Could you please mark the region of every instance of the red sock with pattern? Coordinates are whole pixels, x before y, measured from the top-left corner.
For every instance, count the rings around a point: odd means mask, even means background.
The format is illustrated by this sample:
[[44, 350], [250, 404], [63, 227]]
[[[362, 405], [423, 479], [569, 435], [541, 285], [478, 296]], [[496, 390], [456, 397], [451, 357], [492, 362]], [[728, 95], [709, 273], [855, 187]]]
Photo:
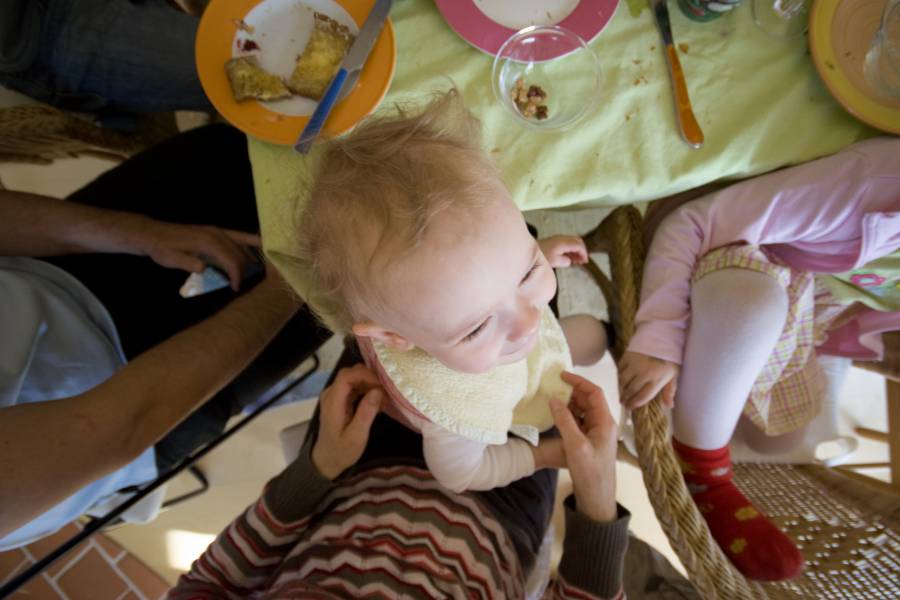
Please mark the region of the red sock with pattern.
[[803, 556], [793, 542], [754, 506], [737, 488], [732, 482], [732, 468], [728, 446], [715, 450], [701, 450], [684, 445], [673, 438], [673, 445], [680, 462], [683, 474], [697, 506], [707, 523], [713, 537], [728, 557], [742, 574], [751, 579], [766, 581], [778, 581], [792, 578], [799, 574], [804, 562]]

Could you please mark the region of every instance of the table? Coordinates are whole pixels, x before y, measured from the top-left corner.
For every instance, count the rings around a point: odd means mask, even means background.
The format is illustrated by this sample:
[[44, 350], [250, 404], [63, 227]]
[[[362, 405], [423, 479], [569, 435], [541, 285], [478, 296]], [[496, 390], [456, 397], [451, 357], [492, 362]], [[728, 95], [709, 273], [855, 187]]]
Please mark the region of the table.
[[[670, 8], [673, 28], [696, 115], [707, 139], [701, 150], [690, 149], [679, 137], [660, 37], [649, 9], [634, 17], [623, 0], [608, 26], [591, 45], [600, 57], [603, 70], [603, 94], [597, 109], [573, 130], [560, 133], [535, 132], [521, 128], [494, 98], [490, 77], [492, 58], [469, 46], [447, 26], [431, 0], [397, 0], [391, 15], [396, 33], [398, 54], [395, 78], [384, 103], [424, 99], [429, 91], [448, 88], [450, 77], [470, 108], [483, 122], [485, 147], [500, 167], [511, 194], [523, 210], [618, 205], [655, 199], [725, 178], [741, 178], [832, 153], [875, 132], [845, 112], [829, 94], [817, 75], [803, 37], [789, 41], [774, 40], [753, 25], [749, 0], [724, 17], [710, 23], [696, 23], [685, 18], [673, 2]], [[249, 139], [265, 252], [277, 266], [290, 259], [293, 224], [302, 199], [299, 183], [316, 158], [296, 155], [291, 149]], [[295, 276], [291, 282], [302, 295], [305, 283]]]

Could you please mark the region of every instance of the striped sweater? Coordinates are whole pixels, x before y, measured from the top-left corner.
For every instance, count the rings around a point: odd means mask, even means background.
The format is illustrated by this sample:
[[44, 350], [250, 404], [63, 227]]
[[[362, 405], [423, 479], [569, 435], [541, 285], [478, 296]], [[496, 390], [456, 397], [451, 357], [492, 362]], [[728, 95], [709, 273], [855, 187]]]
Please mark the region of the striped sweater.
[[[334, 483], [318, 475], [306, 451], [281, 474], [269, 482], [262, 496], [224, 530], [166, 596], [171, 600], [253, 597], [263, 599], [314, 598], [523, 598], [525, 575], [507, 531], [473, 494], [456, 494], [441, 487], [427, 470], [404, 466], [372, 469]], [[558, 575], [547, 588], [544, 598], [622, 598], [622, 570], [627, 541], [628, 512], [620, 508], [620, 517], [612, 523], [596, 523], [575, 510], [567, 499], [565, 548]]]

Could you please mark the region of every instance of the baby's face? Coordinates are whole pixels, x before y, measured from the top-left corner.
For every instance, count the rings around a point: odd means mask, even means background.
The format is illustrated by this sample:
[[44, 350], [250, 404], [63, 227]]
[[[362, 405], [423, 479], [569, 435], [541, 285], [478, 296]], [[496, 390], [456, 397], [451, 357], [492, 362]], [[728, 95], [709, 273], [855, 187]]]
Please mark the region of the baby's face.
[[497, 200], [481, 207], [447, 212], [436, 217], [421, 245], [410, 253], [388, 260], [378, 284], [388, 305], [371, 321], [393, 336], [380, 338], [401, 348], [420, 347], [448, 367], [461, 372], [478, 373], [525, 358], [535, 344], [542, 311], [556, 293], [556, 280], [553, 272], [527, 228], [521, 213], [504, 190], [498, 190]]

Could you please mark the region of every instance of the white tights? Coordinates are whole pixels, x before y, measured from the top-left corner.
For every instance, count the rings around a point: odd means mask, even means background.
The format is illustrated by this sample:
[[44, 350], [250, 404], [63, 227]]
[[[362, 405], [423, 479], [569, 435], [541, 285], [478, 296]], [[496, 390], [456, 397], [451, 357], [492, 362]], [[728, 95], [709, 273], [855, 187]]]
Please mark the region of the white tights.
[[721, 448], [730, 440], [754, 382], [771, 354], [783, 330], [788, 308], [788, 299], [785, 289], [771, 276], [745, 269], [728, 268], [705, 275], [691, 289], [691, 318], [673, 413], [674, 436], [681, 442], [695, 448], [709, 450]]

